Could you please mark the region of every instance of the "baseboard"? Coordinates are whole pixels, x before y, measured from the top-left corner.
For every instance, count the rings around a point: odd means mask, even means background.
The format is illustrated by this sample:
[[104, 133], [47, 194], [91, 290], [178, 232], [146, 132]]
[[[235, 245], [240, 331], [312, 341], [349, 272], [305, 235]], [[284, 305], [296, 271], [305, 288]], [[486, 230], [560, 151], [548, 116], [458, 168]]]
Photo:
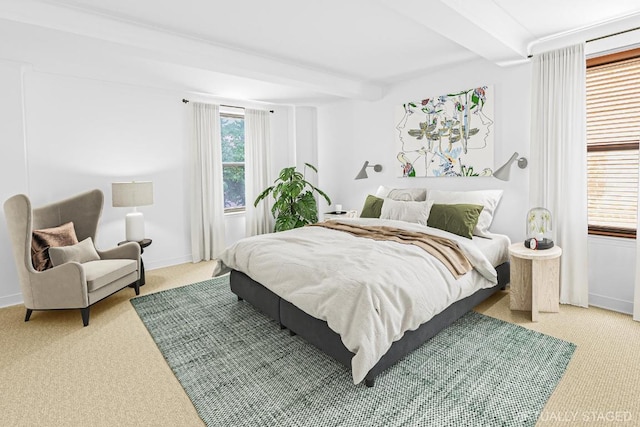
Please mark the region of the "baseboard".
[[[145, 270], [147, 271], [176, 265], [193, 262], [191, 255], [185, 255], [180, 257], [164, 259], [160, 260], [155, 260], [151, 262], [145, 262]], [[143, 257], [144, 260], [144, 254]]]
[[627, 301], [605, 296], [589, 293], [589, 305], [626, 314], [633, 314], [633, 301]]
[[0, 308], [3, 307], [7, 307], [15, 305], [21, 304], [24, 302], [23, 297], [21, 293], [17, 293], [19, 294], [16, 294], [5, 296], [0, 297]]

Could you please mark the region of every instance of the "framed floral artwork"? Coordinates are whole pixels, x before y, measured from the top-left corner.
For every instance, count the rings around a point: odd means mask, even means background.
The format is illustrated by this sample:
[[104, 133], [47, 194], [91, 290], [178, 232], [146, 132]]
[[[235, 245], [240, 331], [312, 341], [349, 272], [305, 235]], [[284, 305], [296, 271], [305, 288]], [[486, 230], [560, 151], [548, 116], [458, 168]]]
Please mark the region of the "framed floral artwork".
[[493, 90], [491, 86], [484, 86], [437, 96], [424, 98], [419, 101], [407, 102], [397, 109], [396, 121], [397, 167], [398, 177], [449, 177], [472, 176], [491, 176], [494, 168], [494, 149]]

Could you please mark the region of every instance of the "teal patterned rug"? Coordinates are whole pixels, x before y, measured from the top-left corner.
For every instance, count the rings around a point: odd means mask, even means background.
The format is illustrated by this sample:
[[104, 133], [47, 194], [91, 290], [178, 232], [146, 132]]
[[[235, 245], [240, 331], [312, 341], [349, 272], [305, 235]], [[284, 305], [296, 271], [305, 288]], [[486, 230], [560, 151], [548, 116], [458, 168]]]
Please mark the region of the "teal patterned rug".
[[209, 426], [511, 426], [533, 426], [549, 397], [562, 377], [575, 349], [575, 345], [516, 325], [471, 312], [377, 377], [375, 387], [367, 388], [364, 384], [354, 385], [349, 370], [297, 336], [293, 337], [245, 301], [239, 302], [229, 289], [228, 276], [132, 299], [132, 303], [204, 422]]

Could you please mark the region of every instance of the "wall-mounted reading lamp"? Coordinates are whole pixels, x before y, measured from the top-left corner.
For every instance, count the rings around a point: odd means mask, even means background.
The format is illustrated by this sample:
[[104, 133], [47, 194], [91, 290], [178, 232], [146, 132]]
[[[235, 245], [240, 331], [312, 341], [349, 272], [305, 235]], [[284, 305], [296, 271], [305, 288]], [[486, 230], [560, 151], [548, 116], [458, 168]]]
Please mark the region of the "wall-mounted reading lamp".
[[360, 179], [364, 179], [368, 178], [367, 171], [365, 170], [369, 167], [373, 168], [375, 172], [381, 172], [383, 167], [379, 164], [374, 165], [370, 166], [369, 161], [365, 161], [364, 165], [363, 166], [360, 171], [355, 178], [356, 180]]
[[511, 165], [517, 160], [518, 167], [522, 169], [526, 168], [528, 164], [527, 158], [523, 157], [518, 158], [519, 154], [515, 152], [508, 161], [492, 174], [496, 178], [504, 181], [508, 181], [510, 176]]

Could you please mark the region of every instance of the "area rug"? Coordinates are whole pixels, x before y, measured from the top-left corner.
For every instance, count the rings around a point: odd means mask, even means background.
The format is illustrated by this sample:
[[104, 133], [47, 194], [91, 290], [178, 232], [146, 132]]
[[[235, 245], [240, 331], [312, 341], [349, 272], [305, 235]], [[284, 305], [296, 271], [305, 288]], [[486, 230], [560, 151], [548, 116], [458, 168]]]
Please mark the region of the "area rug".
[[532, 426], [564, 373], [575, 349], [575, 345], [534, 331], [473, 312], [469, 313], [377, 377], [374, 388], [354, 384], [349, 370], [297, 336], [292, 337], [276, 323], [230, 292], [227, 276], [132, 299], [133, 305], [204, 422], [209, 426], [511, 426]]

